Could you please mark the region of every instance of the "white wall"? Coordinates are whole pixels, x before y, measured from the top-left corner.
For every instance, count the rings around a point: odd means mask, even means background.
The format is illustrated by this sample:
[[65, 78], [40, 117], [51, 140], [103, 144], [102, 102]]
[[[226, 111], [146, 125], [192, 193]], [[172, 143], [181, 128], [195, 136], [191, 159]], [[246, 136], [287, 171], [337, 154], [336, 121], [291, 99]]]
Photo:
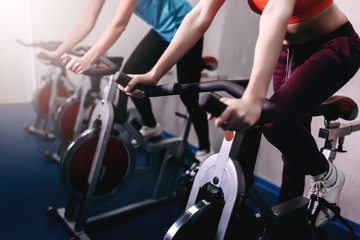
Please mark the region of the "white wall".
[[30, 51], [20, 47], [15, 40], [18, 38], [30, 41], [32, 37], [31, 31], [32, 29], [32, 25], [30, 13], [30, 0], [7, 0], [5, 1], [0, 1], [0, 26], [1, 38], [0, 51], [1, 55], [0, 62], [0, 71], [1, 75], [0, 80], [0, 103], [29, 101], [32, 97], [32, 93], [35, 87], [33, 82], [35, 70], [34, 67], [34, 62]]
[[[0, 48], [1, 56], [0, 103], [25, 102], [30, 101], [33, 92], [41, 76], [48, 68], [34, 60], [34, 51], [20, 46], [15, 43], [16, 37], [28, 42], [35, 41], [62, 41], [70, 32], [74, 24], [81, 16], [87, 4], [87, 0], [69, 0], [55, 1], [33, 0], [5, 0], [0, 2], [0, 29], [2, 36]], [[217, 71], [210, 74], [226, 75], [230, 79], [248, 78], [251, 70], [253, 49], [258, 29], [258, 16], [252, 13], [245, 1], [228, 0], [223, 6], [205, 37], [204, 55], [214, 55], [219, 61], [219, 67]], [[357, 177], [360, 166], [358, 159], [360, 155], [360, 149], [356, 146], [360, 139], [360, 134], [355, 133], [345, 139], [345, 148], [350, 152], [338, 155], [336, 163], [346, 174], [346, 181], [341, 198], [342, 215], [360, 224], [360, 203], [356, 200], [360, 199], [360, 182]], [[256, 171], [257, 175], [279, 186], [281, 178], [281, 162], [279, 152], [264, 139], [261, 144]], [[176, 134], [181, 121], [172, 115], [173, 109], [179, 109], [182, 113], [185, 109], [177, 97], [153, 99], [154, 111], [160, 122], [166, 131]], [[127, 30], [116, 44], [109, 51], [109, 55], [115, 55], [127, 57], [140, 39], [147, 31], [149, 27], [135, 16], [133, 16]], [[99, 20], [92, 34], [84, 40], [83, 45], [91, 45], [97, 38], [106, 25], [111, 19], [116, 8], [118, 1], [107, 1]], [[356, 0], [335, 0], [349, 17], [357, 31], [360, 32], [360, 18], [356, 12], [360, 7], [360, 2]], [[338, 93], [352, 97], [356, 102], [360, 103], [360, 98], [358, 92], [360, 88], [360, 73]], [[211, 121], [210, 135], [213, 147], [218, 151], [222, 138], [223, 132], [219, 129], [215, 129]], [[163, 79], [161, 83], [174, 82], [175, 74], [174, 70]], [[316, 118], [313, 124], [314, 136], [317, 136], [317, 129], [321, 126], [322, 120]], [[196, 145], [197, 141], [193, 130], [190, 137], [190, 142]], [[196, 4], [198, 0], [191, 0], [192, 5]], [[319, 147], [322, 141], [319, 139]]]

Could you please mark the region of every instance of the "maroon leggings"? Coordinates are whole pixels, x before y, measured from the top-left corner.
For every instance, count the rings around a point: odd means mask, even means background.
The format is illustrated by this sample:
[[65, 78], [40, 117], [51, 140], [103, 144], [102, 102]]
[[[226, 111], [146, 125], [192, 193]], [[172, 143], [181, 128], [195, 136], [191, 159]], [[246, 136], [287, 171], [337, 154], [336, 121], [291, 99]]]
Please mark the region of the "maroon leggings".
[[279, 115], [277, 119], [263, 127], [264, 136], [282, 153], [283, 165], [283, 176], [279, 199], [282, 202], [303, 194], [304, 188], [304, 175], [316, 175], [328, 171], [328, 165], [326, 159], [319, 150], [311, 133], [309, 121], [305, 121], [306, 115], [321, 103], [334, 94], [352, 78], [360, 66], [360, 39], [349, 22], [333, 32], [321, 38], [304, 44], [293, 46], [283, 46], [280, 57], [273, 76], [274, 95], [270, 98], [277, 106], [279, 110]]

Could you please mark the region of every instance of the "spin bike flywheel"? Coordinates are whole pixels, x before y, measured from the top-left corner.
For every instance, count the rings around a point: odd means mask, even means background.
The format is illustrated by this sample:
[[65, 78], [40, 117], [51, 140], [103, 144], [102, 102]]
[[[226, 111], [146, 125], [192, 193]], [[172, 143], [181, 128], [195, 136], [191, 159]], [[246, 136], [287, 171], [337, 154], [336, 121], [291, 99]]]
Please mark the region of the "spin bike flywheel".
[[[99, 139], [100, 129], [88, 129], [81, 134], [76, 140], [71, 143], [61, 159], [60, 166], [60, 179], [65, 189], [70, 195], [75, 197], [79, 200], [83, 199], [87, 192], [89, 186], [88, 179], [92, 162], [95, 154], [97, 144]], [[94, 200], [102, 199], [114, 194], [122, 185], [135, 168], [135, 154], [132, 146], [121, 138], [112, 134], [109, 138], [106, 148], [102, 163], [98, 181], [95, 189]]]
[[[38, 113], [44, 117], [48, 115], [49, 111], [49, 107], [50, 99], [52, 92], [53, 83], [49, 81], [44, 81], [41, 85], [36, 91], [34, 95], [33, 101], [35, 109]], [[57, 96], [65, 98], [67, 98], [71, 95], [69, 91], [62, 83], [61, 86], [58, 86], [57, 91]]]
[[[67, 99], [65, 103], [60, 106], [57, 112], [55, 119], [55, 125], [57, 134], [61, 140], [66, 142], [70, 142], [77, 136], [73, 136], [76, 122], [80, 107], [81, 101], [79, 97], [74, 96]], [[94, 109], [96, 104], [94, 102], [87, 111], [83, 117], [82, 122], [83, 125], [81, 131], [85, 129], [85, 121], [90, 119], [91, 114]]]

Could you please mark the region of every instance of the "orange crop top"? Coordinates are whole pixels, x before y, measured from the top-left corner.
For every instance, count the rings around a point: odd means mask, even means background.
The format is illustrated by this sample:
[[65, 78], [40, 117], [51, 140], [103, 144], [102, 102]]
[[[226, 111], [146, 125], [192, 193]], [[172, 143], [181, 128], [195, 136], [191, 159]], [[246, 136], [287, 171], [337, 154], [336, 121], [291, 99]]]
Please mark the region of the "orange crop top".
[[[309, 18], [324, 10], [325, 9], [330, 6], [333, 1], [334, 0], [297, 0], [295, 4], [293, 14], [291, 18], [290, 19], [289, 24], [299, 22]], [[248, 3], [251, 9], [255, 12], [259, 14], [261, 14], [265, 7], [268, 1], [269, 0], [248, 0]]]

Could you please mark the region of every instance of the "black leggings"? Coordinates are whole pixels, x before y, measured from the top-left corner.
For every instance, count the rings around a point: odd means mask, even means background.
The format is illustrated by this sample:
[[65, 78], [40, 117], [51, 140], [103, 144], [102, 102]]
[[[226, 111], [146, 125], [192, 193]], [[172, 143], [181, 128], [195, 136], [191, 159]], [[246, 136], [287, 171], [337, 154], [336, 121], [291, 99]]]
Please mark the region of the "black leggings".
[[[161, 38], [152, 28], [135, 49], [125, 64], [122, 72], [130, 74], [140, 74], [145, 73], [151, 70], [166, 49], [169, 43]], [[199, 93], [190, 93], [192, 94], [180, 95], [181, 100], [185, 105], [189, 114], [199, 141], [199, 150], [208, 149], [210, 146], [208, 132], [208, 124], [206, 114], [198, 105]], [[203, 38], [177, 63], [177, 78], [179, 83], [191, 83], [200, 81], [202, 66], [202, 58]], [[156, 121], [152, 111], [150, 99], [146, 97], [141, 99], [136, 98], [132, 98], [133, 101], [142, 118], [144, 125], [151, 127], [156, 126]], [[121, 97], [118, 101], [122, 101]]]

